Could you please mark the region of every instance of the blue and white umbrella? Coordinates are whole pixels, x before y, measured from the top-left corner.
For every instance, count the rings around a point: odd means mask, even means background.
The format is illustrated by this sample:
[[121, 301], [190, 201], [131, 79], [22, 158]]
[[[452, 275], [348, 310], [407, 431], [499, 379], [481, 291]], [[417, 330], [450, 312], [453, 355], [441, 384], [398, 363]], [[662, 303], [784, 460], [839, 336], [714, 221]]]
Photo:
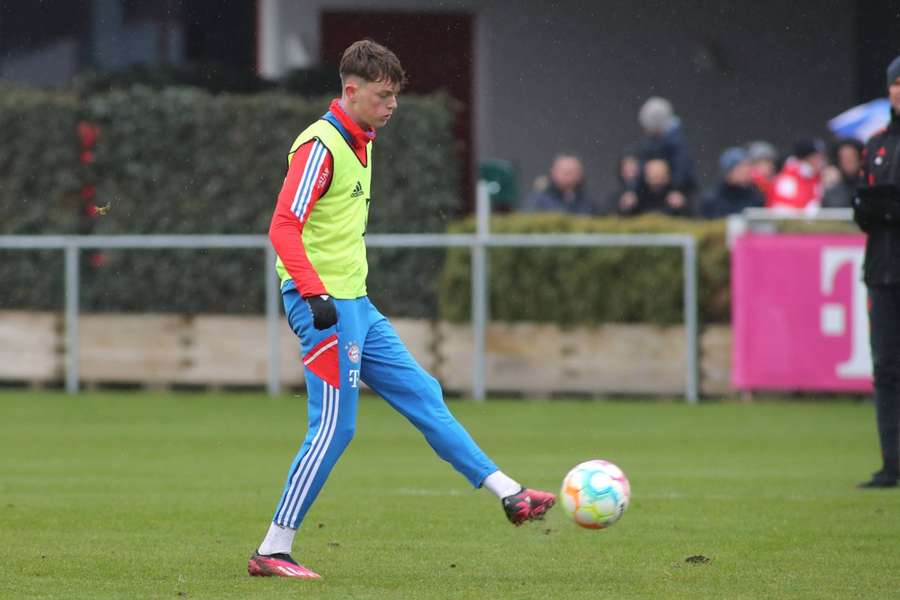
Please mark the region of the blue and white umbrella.
[[828, 123], [829, 129], [838, 137], [845, 137], [854, 138], [864, 142], [875, 133], [887, 126], [890, 119], [890, 101], [886, 98], [879, 98], [854, 107], [831, 119]]

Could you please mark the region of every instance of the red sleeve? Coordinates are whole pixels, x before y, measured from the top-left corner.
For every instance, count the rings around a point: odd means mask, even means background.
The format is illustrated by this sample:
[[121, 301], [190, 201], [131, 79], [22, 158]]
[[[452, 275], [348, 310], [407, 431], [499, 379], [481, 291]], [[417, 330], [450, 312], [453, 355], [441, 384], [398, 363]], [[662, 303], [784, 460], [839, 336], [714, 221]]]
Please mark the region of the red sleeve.
[[769, 181], [769, 186], [766, 193], [765, 202], [765, 208], [772, 208], [777, 201], [777, 195], [775, 191], [776, 183], [779, 179], [781, 175], [777, 174]]
[[269, 228], [269, 239], [302, 297], [328, 293], [324, 285], [307, 256], [302, 239], [303, 227], [317, 201], [327, 190], [331, 182], [333, 170], [333, 161], [329, 151], [322, 143], [314, 139], [300, 146], [296, 151], [290, 163]]

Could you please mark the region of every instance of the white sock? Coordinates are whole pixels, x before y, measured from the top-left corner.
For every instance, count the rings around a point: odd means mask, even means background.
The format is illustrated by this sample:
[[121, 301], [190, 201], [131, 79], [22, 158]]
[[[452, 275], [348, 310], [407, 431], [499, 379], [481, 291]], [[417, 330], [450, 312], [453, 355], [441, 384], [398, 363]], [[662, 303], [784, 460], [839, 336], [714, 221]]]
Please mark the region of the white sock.
[[523, 488], [520, 484], [503, 473], [502, 471], [498, 470], [486, 477], [483, 482], [483, 486], [495, 494], [498, 498], [502, 499], [508, 496], [518, 493]]
[[280, 553], [290, 554], [292, 550], [292, 543], [297, 530], [280, 526], [274, 523], [271, 523], [267, 534], [257, 552], [262, 555], [268, 555]]

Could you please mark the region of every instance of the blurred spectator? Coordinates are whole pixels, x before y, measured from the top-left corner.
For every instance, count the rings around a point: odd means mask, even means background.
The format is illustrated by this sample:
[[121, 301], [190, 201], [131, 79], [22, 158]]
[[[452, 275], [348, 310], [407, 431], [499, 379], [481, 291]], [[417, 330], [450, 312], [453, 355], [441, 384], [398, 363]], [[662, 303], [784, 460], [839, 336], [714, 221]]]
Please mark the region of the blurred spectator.
[[789, 157], [779, 174], [774, 178], [769, 194], [766, 199], [766, 207], [778, 210], [815, 210], [819, 206], [821, 199], [821, 172], [825, 164], [825, 154], [824, 143], [817, 139], [803, 139], [795, 144], [793, 155]]
[[637, 203], [637, 193], [641, 180], [641, 166], [637, 151], [624, 151], [617, 164], [616, 172], [617, 188], [608, 194], [605, 205], [598, 208], [598, 214], [604, 215], [617, 213], [622, 200], [626, 195], [631, 199], [625, 203], [633, 205]]
[[619, 213], [625, 215], [636, 215], [651, 212], [658, 212], [674, 216], [687, 214], [688, 208], [684, 196], [680, 194], [674, 195], [669, 164], [663, 157], [649, 159], [644, 163], [642, 171], [642, 182], [636, 194], [624, 194], [619, 203]]
[[581, 161], [576, 156], [569, 154], [560, 154], [554, 160], [548, 178], [539, 178], [536, 183], [535, 189], [525, 202], [525, 209], [530, 212], [563, 212], [577, 214], [589, 215], [594, 213], [594, 205], [585, 192], [583, 167]]
[[752, 164], [747, 151], [739, 147], [732, 147], [725, 150], [719, 158], [719, 165], [722, 179], [717, 185], [706, 192], [701, 199], [700, 206], [701, 216], [708, 218], [721, 218], [731, 214], [739, 213], [749, 207], [762, 207], [764, 203], [764, 197], [754, 184], [752, 173]]
[[762, 194], [764, 198], [768, 196], [771, 187], [771, 183], [776, 173], [776, 162], [778, 157], [778, 153], [773, 145], [764, 141], [755, 141], [748, 144], [747, 150], [749, 159], [751, 163], [751, 176], [755, 185]]
[[643, 164], [654, 158], [661, 157], [669, 164], [672, 190], [668, 193], [673, 197], [666, 204], [687, 206], [687, 197], [697, 189], [694, 161], [690, 153], [680, 120], [674, 113], [672, 105], [668, 100], [658, 97], [650, 97], [640, 109], [638, 119], [644, 133], [639, 152]]
[[850, 208], [852, 200], [855, 194], [862, 162], [862, 156], [863, 144], [856, 139], [846, 138], [838, 141], [834, 151], [834, 166], [827, 167], [823, 172], [823, 182], [824, 192], [822, 202], [822, 207], [833, 208]]

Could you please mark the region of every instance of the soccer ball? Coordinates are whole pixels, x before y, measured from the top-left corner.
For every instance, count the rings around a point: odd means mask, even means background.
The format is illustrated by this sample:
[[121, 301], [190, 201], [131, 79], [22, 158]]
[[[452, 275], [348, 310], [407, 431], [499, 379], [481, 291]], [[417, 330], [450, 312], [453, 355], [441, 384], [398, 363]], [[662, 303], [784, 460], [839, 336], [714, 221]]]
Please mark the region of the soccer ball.
[[628, 505], [630, 497], [630, 484], [623, 471], [613, 463], [600, 459], [586, 461], [574, 467], [564, 478], [560, 495], [563, 508], [570, 518], [579, 526], [591, 529], [602, 529], [610, 526], [620, 519]]

